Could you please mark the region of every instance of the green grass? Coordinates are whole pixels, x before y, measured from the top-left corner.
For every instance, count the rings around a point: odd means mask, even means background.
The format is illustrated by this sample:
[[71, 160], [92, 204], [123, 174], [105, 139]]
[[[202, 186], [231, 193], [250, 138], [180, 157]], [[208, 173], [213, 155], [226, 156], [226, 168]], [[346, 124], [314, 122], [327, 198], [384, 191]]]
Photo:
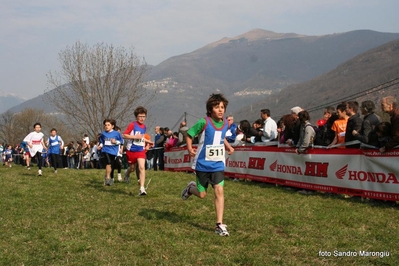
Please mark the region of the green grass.
[[[103, 187], [103, 170], [85, 170], [59, 169], [57, 174], [46, 168], [42, 177], [36, 177], [36, 167], [29, 171], [19, 165], [11, 168], [0, 167], [0, 227], [0, 265], [399, 265], [399, 208], [382, 203], [362, 202], [356, 198], [344, 199], [339, 196], [329, 196], [322, 194], [304, 195], [269, 184], [253, 182], [225, 182], [225, 214], [224, 221], [228, 226], [230, 237], [220, 237], [214, 233], [215, 217], [212, 188], [204, 200], [193, 197], [186, 201], [181, 200], [180, 193], [187, 183], [195, 177], [191, 174], [147, 171], [147, 180], [151, 178], [147, 197], [138, 197], [138, 184], [115, 183], [113, 187]], [[333, 251], [389, 251], [390, 257], [335, 257]], [[331, 257], [319, 257], [319, 250], [331, 252]]]

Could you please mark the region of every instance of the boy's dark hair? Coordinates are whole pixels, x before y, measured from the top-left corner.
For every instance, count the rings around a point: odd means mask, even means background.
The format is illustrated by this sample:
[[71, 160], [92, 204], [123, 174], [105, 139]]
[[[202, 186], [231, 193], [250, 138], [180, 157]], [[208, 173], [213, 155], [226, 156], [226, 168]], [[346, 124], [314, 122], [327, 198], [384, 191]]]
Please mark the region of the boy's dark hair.
[[142, 106], [139, 106], [135, 109], [134, 114], [136, 118], [139, 114], [143, 114], [143, 113], [147, 115], [147, 109]]
[[224, 96], [223, 94], [211, 94], [209, 98], [206, 103], [206, 110], [207, 110], [206, 114], [209, 118], [211, 116], [213, 108], [214, 107], [218, 105], [222, 102], [223, 102], [225, 110], [227, 109], [228, 101]]
[[107, 122], [114, 126], [115, 128], [116, 124], [116, 120], [112, 119], [106, 119], [103, 121], [103, 125], [105, 125], [106, 122], [107, 124]]
[[346, 102], [345, 102], [338, 104], [336, 109], [342, 111], [340, 112], [344, 112], [346, 110], [346, 106], [347, 106]]
[[35, 128], [38, 124], [41, 128], [41, 124], [37, 122], [33, 125], [33, 128]]
[[56, 132], [58, 131], [54, 128], [53, 127], [50, 131], [50, 132], [55, 131]]
[[266, 114], [269, 118], [270, 116], [270, 110], [268, 109], [262, 109], [261, 112], [262, 114]]

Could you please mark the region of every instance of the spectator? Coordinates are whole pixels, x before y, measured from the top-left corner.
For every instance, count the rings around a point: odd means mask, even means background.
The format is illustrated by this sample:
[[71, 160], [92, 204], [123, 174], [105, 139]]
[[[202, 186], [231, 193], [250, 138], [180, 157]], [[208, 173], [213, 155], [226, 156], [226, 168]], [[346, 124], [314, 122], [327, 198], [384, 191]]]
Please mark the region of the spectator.
[[381, 122], [375, 127], [375, 131], [378, 138], [378, 142], [379, 142], [377, 146], [378, 147], [380, 148], [385, 146], [386, 143], [390, 141], [391, 137], [390, 138], [391, 130], [391, 124], [388, 122]]
[[329, 106], [324, 109], [324, 113], [323, 118], [317, 121], [318, 127], [318, 131], [315, 138], [315, 145], [326, 146], [330, 145], [334, 139], [336, 133], [332, 130], [332, 126], [334, 122], [340, 117], [336, 114], [335, 107], [331, 106]]
[[86, 145], [89, 145], [90, 141], [88, 135], [89, 134], [84, 134], [83, 137], [83, 139], [82, 139], [85, 144], [86, 142]]
[[186, 141], [188, 128], [185, 121], [184, 121], [180, 123], [180, 125], [178, 137], [178, 141], [177, 145], [180, 146], [186, 145]]
[[3, 143], [0, 143], [0, 161], [2, 161], [3, 162], [3, 166], [4, 164], [3, 156], [4, 150], [4, 148]]
[[261, 119], [257, 119], [252, 125], [249, 130], [249, 134], [247, 136], [247, 142], [253, 143], [257, 142], [261, 142], [262, 130], [263, 120]]
[[364, 143], [374, 146], [379, 146], [378, 136], [377, 135], [374, 129], [381, 121], [380, 117], [374, 113], [375, 107], [374, 103], [370, 100], [366, 100], [361, 103], [361, 112], [364, 116], [362, 125], [360, 130], [359, 131], [353, 130], [352, 133], [353, 137], [358, 140]]
[[381, 105], [383, 112], [390, 114], [391, 132], [390, 137], [392, 138], [384, 145], [385, 146], [380, 148], [380, 152], [384, 152], [395, 147], [395, 146], [399, 145], [399, 107], [396, 100], [393, 96], [387, 96], [382, 99]]
[[[331, 144], [326, 147], [330, 149], [333, 145], [346, 143], [345, 142], [345, 135], [348, 117], [346, 113], [346, 103], [342, 103], [337, 106], [337, 111], [339, 118], [334, 122], [332, 127], [331, 129], [335, 132], [335, 136]], [[345, 146], [340, 146], [340, 148], [345, 148]]]
[[301, 125], [301, 124], [298, 117], [299, 111], [300, 113], [303, 109], [301, 107], [297, 106], [292, 108], [291, 109], [291, 115], [294, 119], [294, 123], [292, 127], [291, 128], [292, 134], [291, 132], [292, 139], [289, 139], [291, 140], [286, 143], [294, 146], [298, 143], [300, 137]]
[[287, 114], [282, 117], [279, 121], [278, 134], [279, 132], [279, 143], [282, 144], [286, 144], [284, 143], [291, 144], [292, 140], [294, 136], [294, 127], [299, 120], [296, 119], [293, 115], [289, 114]]
[[67, 151], [67, 158], [68, 168], [72, 169], [75, 168], [75, 151], [74, 144], [75, 143], [71, 142], [68, 144]]
[[[236, 130], [236, 138], [234, 142], [235, 143], [231, 143], [231, 146], [240, 146], [245, 145], [245, 135], [243, 129], [242, 130], [241, 125], [243, 121], [241, 121]], [[249, 122], [247, 120], [248, 124], [249, 126]], [[249, 131], [249, 128], [248, 129]]]
[[89, 169], [91, 164], [91, 157], [90, 153], [89, 148], [85, 148], [84, 151], [83, 157], [84, 165], [84, 169]]
[[179, 139], [178, 136], [179, 133], [178, 132], [174, 132], [168, 139], [167, 143], [165, 145], [165, 149], [168, 150], [174, 147], [176, 147]]
[[92, 140], [91, 149], [91, 158], [90, 163], [91, 161], [92, 168], [96, 169], [100, 169], [99, 165], [100, 165], [98, 161], [99, 161], [98, 150], [98, 146], [97, 142], [93, 141]]
[[155, 142], [156, 146], [156, 152], [154, 158], [154, 171], [157, 171], [158, 167], [160, 171], [164, 171], [164, 146], [166, 142], [167, 138], [167, 137], [165, 134], [165, 130], [164, 128], [160, 128], [159, 135], [160, 135], [157, 141]]
[[234, 117], [231, 115], [230, 115], [226, 118], [228, 122], [228, 129], [226, 133], [226, 138], [229, 143], [234, 143], [236, 138], [236, 134], [237, 126], [238, 125], [234, 124]]
[[267, 142], [275, 140], [277, 137], [277, 125], [275, 121], [270, 117], [270, 110], [268, 109], [262, 109], [261, 112], [261, 116], [264, 121], [262, 136], [261, 138], [262, 142]]
[[[354, 131], [360, 131], [363, 121], [358, 112], [358, 108], [359, 106], [358, 102], [354, 101], [348, 101], [346, 107], [346, 114], [347, 114], [349, 118], [348, 119], [346, 128], [345, 132], [345, 142], [348, 142], [356, 140], [352, 133]], [[361, 144], [355, 144], [351, 145], [348, 145], [345, 147], [350, 148], [359, 148]]]
[[14, 153], [14, 164], [21, 164], [21, 148], [19, 144], [16, 144], [14, 148], [13, 155]]
[[298, 154], [305, 153], [310, 146], [312, 145], [316, 134], [314, 129], [310, 122], [309, 123], [310, 119], [309, 113], [305, 110], [300, 112], [299, 112], [298, 116], [300, 123], [301, 127], [300, 128], [300, 137], [297, 144], [296, 153]]

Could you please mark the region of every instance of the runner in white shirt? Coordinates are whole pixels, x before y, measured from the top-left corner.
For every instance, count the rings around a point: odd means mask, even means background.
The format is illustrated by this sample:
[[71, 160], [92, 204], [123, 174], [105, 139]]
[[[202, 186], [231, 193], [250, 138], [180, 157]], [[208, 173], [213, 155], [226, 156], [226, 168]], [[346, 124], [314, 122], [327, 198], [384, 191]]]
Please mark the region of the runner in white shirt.
[[44, 135], [41, 131], [41, 124], [36, 122], [33, 126], [35, 131], [34, 131], [30, 133], [25, 137], [23, 141], [25, 141], [29, 147], [29, 151], [31, 158], [36, 157], [39, 169], [38, 171], [38, 175], [42, 177], [42, 158], [41, 153], [43, 149], [43, 148], [47, 150], [44, 143]]

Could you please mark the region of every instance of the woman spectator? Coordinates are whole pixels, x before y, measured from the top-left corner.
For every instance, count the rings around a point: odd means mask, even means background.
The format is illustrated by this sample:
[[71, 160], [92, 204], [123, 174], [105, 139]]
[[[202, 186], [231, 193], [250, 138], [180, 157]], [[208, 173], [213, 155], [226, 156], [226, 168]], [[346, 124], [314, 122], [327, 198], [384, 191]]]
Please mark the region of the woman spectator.
[[290, 143], [291, 141], [294, 137], [294, 131], [293, 129], [295, 124], [296, 118], [291, 114], [286, 114], [288, 115], [284, 115], [279, 121], [278, 124], [279, 142], [281, 144]]
[[308, 148], [312, 145], [315, 137], [315, 131], [313, 127], [309, 121], [310, 119], [309, 113], [305, 110], [300, 112], [299, 111], [298, 115], [301, 127], [300, 128], [300, 137], [297, 146], [296, 153], [298, 154], [305, 153]]
[[179, 133], [177, 132], [173, 132], [169, 138], [167, 139], [167, 143], [165, 145], [165, 149], [168, 150], [172, 148], [172, 147], [176, 147], [179, 139], [178, 136]]

